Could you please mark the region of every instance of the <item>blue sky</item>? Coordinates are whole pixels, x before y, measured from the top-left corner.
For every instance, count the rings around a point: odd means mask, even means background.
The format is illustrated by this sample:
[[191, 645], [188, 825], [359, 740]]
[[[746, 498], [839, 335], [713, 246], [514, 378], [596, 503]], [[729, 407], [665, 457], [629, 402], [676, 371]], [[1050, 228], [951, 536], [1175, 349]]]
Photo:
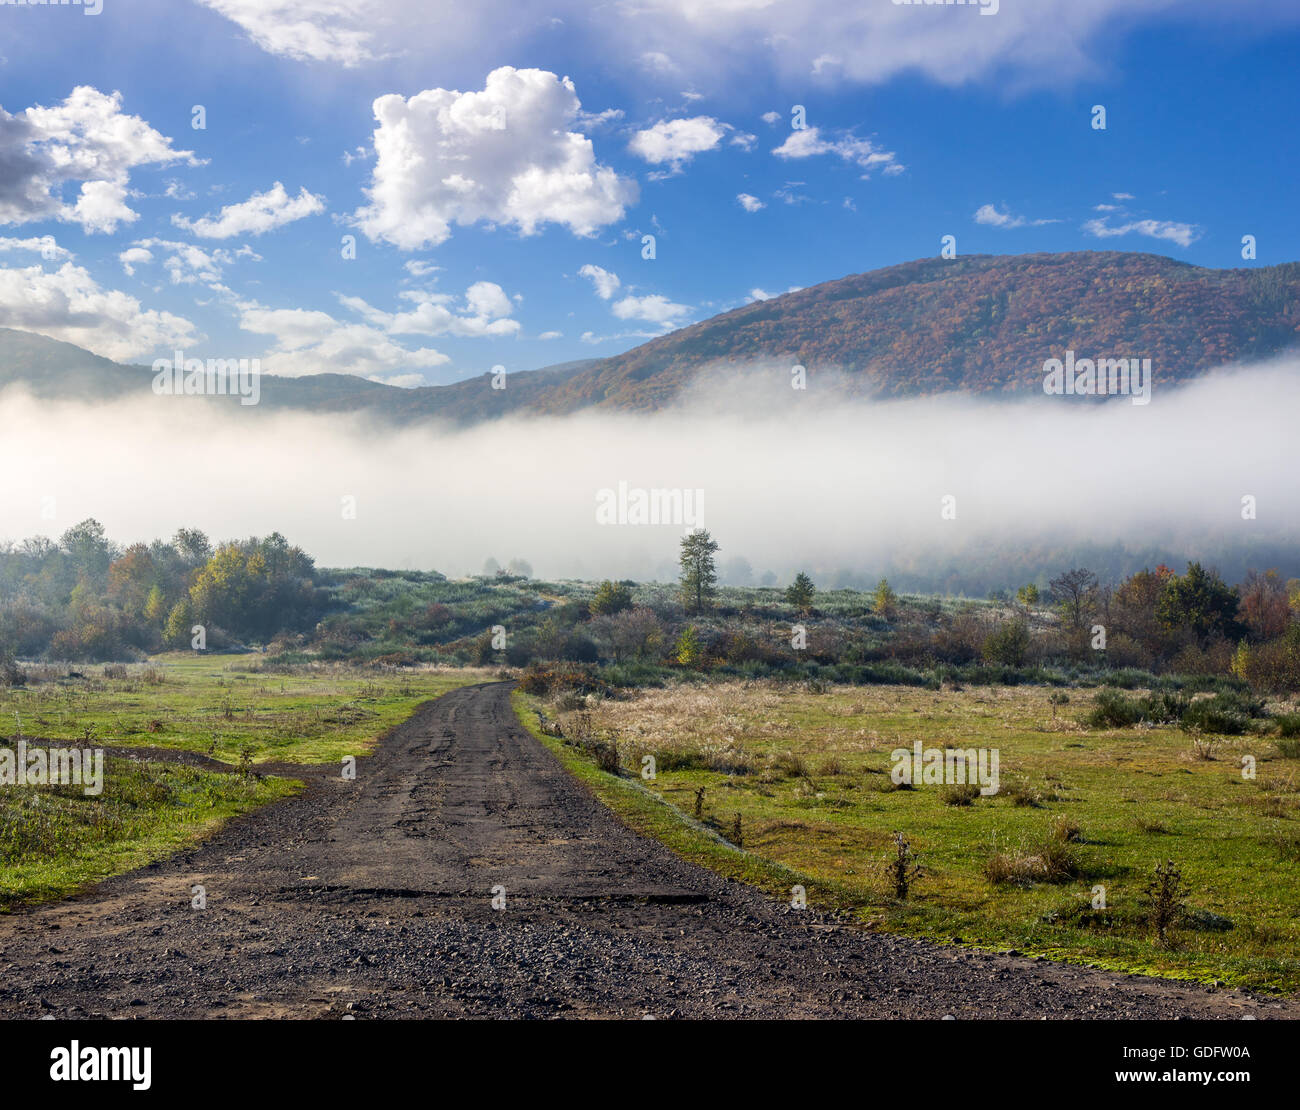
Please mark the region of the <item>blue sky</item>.
[[[0, 323], [63, 338], [122, 361], [147, 362], [178, 347], [197, 357], [260, 357], [269, 373], [349, 372], [399, 384], [446, 383], [502, 365], [511, 371], [616, 353], [655, 335], [770, 294], [937, 253], [946, 234], [963, 254], [1108, 249], [1152, 251], [1206, 266], [1264, 265], [1298, 258], [1296, 105], [1300, 100], [1300, 7], [1288, 2], [1171, 3], [1166, 0], [1003, 0], [986, 13], [976, 7], [772, 0], [640, 0], [636, 3], [413, 3], [406, 0], [102, 0], [102, 8], [0, 6]], [[1258, 260], [1242, 261], [1241, 239], [1256, 236]], [[1091, 126], [1095, 104], [1106, 107], [1106, 130]], [[643, 259], [643, 235], [655, 235], [655, 258]], [[803, 105], [806, 128], [792, 129], [794, 105]], [[194, 105], [203, 105], [206, 128], [192, 127]], [[344, 236], [355, 237], [355, 259], [343, 258]]]

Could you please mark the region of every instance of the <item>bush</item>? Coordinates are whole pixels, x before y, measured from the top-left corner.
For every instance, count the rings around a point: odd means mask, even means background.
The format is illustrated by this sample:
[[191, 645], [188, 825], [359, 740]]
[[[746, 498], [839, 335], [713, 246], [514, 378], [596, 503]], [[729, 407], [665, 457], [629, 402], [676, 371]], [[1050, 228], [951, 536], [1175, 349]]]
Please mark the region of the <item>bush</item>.
[[1016, 667], [1022, 666], [1026, 659], [1030, 644], [1030, 635], [1026, 623], [1022, 621], [1006, 622], [984, 640], [981, 651], [982, 658], [987, 662]]
[[18, 687], [26, 684], [26, 674], [17, 664], [11, 655], [6, 651], [0, 651], [0, 686], [11, 687]]
[[980, 795], [980, 788], [974, 784], [968, 783], [946, 786], [940, 793], [940, 798], [945, 805], [959, 807], [970, 806]]

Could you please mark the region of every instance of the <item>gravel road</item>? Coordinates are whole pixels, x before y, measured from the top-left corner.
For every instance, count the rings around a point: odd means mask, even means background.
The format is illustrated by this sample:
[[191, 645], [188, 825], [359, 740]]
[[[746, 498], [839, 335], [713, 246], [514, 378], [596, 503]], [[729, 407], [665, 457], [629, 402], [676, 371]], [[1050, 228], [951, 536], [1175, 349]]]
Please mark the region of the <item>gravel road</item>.
[[[660, 845], [628, 831], [519, 725], [511, 710], [507, 683], [461, 688], [423, 706], [358, 762], [356, 782], [312, 774], [303, 793], [234, 821], [197, 848], [100, 885], [76, 899], [0, 918], [0, 1017], [116, 1017], [683, 1017], [1050, 1018], [1295, 1017], [1296, 1003], [946, 947], [844, 927], [811, 911], [796, 911], [675, 857]], [[190, 905], [195, 884], [206, 889], [206, 909]], [[504, 909], [493, 908], [494, 888], [504, 888]]]

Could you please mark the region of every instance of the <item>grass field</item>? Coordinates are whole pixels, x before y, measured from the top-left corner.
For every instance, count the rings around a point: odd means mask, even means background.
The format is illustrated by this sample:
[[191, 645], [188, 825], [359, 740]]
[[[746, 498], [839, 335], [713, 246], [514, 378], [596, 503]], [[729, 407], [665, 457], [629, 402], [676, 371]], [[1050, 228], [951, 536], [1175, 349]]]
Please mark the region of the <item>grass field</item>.
[[13, 689], [0, 687], [0, 730], [4, 735], [92, 741], [109, 749], [114, 745], [193, 750], [233, 764], [247, 753], [254, 763], [268, 761], [322, 763], [362, 754], [380, 734], [408, 717], [418, 705], [453, 688], [489, 678], [487, 671], [430, 667], [399, 672], [353, 668], [338, 663], [263, 668], [257, 655], [201, 655], [185, 652], [157, 656], [146, 665], [79, 665], [46, 668], [49, 679]]
[[[259, 776], [256, 765], [267, 762], [327, 763], [363, 754], [384, 731], [406, 719], [419, 704], [458, 686], [484, 680], [485, 671], [429, 669], [401, 673], [365, 671], [335, 665], [283, 668], [271, 673], [257, 670], [254, 656], [198, 656], [178, 653], [132, 667], [32, 667], [34, 681], [24, 688], [0, 688], [0, 744], [13, 745], [18, 737], [84, 742], [105, 749], [105, 783], [100, 796], [86, 796], [79, 787], [0, 786], [0, 912], [34, 902], [66, 896], [84, 886], [161, 858], [212, 833], [224, 820], [290, 794], [301, 785], [290, 777]], [[251, 772], [234, 773], [114, 756], [115, 747], [194, 751]]]
[[[820, 694], [795, 686], [734, 682], [641, 691], [624, 700], [569, 701], [558, 715], [564, 736], [595, 739], [576, 746], [546, 739], [637, 827], [673, 840], [675, 849], [726, 872], [749, 869], [771, 890], [801, 881], [811, 901], [843, 909], [876, 928], [1108, 967], [1274, 991], [1300, 988], [1300, 760], [1286, 757], [1269, 734], [1199, 738], [1175, 728], [1090, 729], [1080, 722], [1097, 694], [1074, 689], [1066, 705], [1052, 705], [1048, 687], [1022, 687], [932, 691], [908, 687], [831, 688]], [[974, 797], [934, 784], [898, 790], [890, 777], [891, 751], [917, 741], [927, 746], [998, 749], [1002, 789], [993, 797]], [[1156, 865], [1172, 858], [1184, 876], [1185, 904], [1164, 945], [1154, 938], [1146, 889]], [[897, 830], [905, 834], [923, 869], [906, 900], [895, 898], [883, 871]], [[597, 772], [590, 756], [601, 740], [617, 743], [624, 779]], [[532, 707], [556, 717], [556, 707], [519, 696], [520, 716], [538, 733]], [[734, 839], [737, 814], [745, 855], [720, 847], [716, 832]], [[656, 779], [631, 781], [646, 754], [656, 757]], [[1242, 755], [1256, 758], [1255, 778], [1242, 777]], [[1105, 909], [1094, 908], [1097, 887], [1105, 887]], [[699, 789], [703, 789], [700, 823], [693, 820]]]

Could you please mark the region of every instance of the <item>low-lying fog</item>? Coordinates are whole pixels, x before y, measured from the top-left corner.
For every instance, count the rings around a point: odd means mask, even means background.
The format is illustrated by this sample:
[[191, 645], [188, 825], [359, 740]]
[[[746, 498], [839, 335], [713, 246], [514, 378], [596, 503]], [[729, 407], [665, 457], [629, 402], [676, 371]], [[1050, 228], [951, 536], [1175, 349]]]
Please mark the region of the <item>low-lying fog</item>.
[[[120, 543], [170, 536], [179, 526], [200, 527], [216, 540], [280, 531], [326, 566], [364, 565], [477, 573], [486, 557], [527, 559], [540, 577], [673, 577], [678, 537], [695, 518], [660, 524], [598, 523], [598, 504], [617, 516], [619, 483], [627, 483], [623, 506], [635, 516], [635, 490], [701, 490], [689, 503], [720, 544], [719, 564], [738, 556], [784, 581], [795, 568], [917, 580], [931, 570], [991, 559], [989, 544], [1012, 560], [1028, 548], [1111, 547], [1232, 562], [1248, 548], [1289, 574], [1300, 572], [1294, 552], [1300, 515], [1295, 437], [1300, 403], [1300, 361], [1290, 359], [1242, 371], [1220, 372], [1181, 388], [1156, 388], [1145, 407], [1121, 397], [1098, 403], [1038, 395], [1015, 403], [948, 397], [895, 401], [848, 400], [829, 375], [811, 377], [806, 391], [789, 389], [788, 369], [716, 378], [671, 410], [652, 415], [589, 412], [562, 418], [514, 418], [459, 431], [433, 425], [397, 431], [355, 417], [272, 414], [233, 403], [151, 395], [114, 404], [45, 403], [13, 390], [0, 395], [0, 540], [59, 533], [91, 515]], [[1246, 497], [1254, 498], [1256, 519], [1242, 519]]]

